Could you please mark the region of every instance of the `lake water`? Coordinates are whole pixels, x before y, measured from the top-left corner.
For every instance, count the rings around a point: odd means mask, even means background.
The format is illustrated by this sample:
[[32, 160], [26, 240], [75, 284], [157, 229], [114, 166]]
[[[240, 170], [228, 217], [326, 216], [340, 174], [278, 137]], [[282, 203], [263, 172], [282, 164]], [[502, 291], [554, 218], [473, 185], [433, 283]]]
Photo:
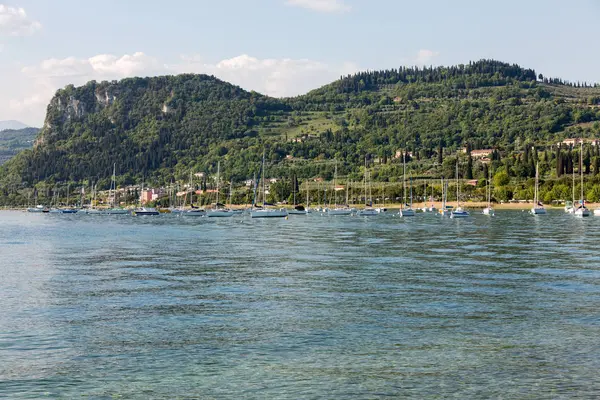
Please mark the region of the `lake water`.
[[67, 215], [42, 215], [0, 212], [0, 398], [21, 399], [58, 398], [124, 399], [225, 398], [231, 399], [368, 398], [552, 398], [597, 397], [600, 387], [600, 218], [577, 219], [558, 211], [536, 217], [521, 212], [505, 211], [492, 218], [476, 214], [466, 220], [453, 220], [429, 214], [407, 219], [389, 216], [368, 219], [353, 217], [290, 216], [290, 220], [212, 219]]

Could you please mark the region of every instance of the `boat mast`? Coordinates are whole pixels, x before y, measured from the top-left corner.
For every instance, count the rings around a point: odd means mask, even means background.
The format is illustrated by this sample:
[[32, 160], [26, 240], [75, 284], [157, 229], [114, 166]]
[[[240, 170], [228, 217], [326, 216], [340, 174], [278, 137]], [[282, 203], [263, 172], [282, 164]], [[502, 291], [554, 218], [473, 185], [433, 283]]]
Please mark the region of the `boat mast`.
[[231, 208], [232, 204], [232, 195], [233, 183], [231, 179], [230, 183], [229, 196], [229, 208]]
[[263, 149], [262, 171], [263, 169], [263, 207], [266, 207], [266, 187], [265, 183], [266, 179], [265, 162], [265, 152]]
[[407, 203], [406, 190], [406, 150], [403, 150], [403, 202], [402, 209], [404, 209]]
[[412, 176], [408, 179], [410, 179], [410, 209], [412, 209], [413, 203], [412, 185]]
[[365, 154], [365, 167], [363, 179], [363, 185], [364, 197], [365, 207], [367, 204], [367, 183], [366, 185], [367, 177], [367, 157]]
[[457, 158], [456, 171], [456, 178], [457, 196], [457, 208], [460, 207], [459, 196], [459, 175], [458, 171], [459, 167], [459, 162]]
[[579, 165], [581, 180], [581, 205], [583, 208], [585, 204], [584, 201], [584, 190], [583, 186], [584, 182], [583, 171], [583, 138], [581, 141], [580, 160], [580, 165]]
[[345, 187], [346, 191], [346, 202], [345, 200], [346, 206], [349, 206], [349, 183], [347, 179], [346, 180], [346, 186], [345, 184], [346, 188]]
[[308, 211], [309, 203], [309, 183], [308, 178], [305, 183], [306, 183], [307, 188], [306, 195], [306, 207]]
[[534, 207], [537, 207], [538, 203], [538, 188], [539, 170], [539, 163], [536, 163], [536, 175], [535, 182], [534, 201]]
[[337, 208], [337, 196], [336, 187], [337, 169], [337, 159], [335, 162], [334, 176], [333, 183], [333, 190], [334, 204], [334, 208]]
[[[114, 163], [113, 166], [113, 173], [111, 185], [112, 195], [112, 208], [115, 208], [116, 192], [116, 163]], [[114, 190], [113, 188], [114, 185]]]
[[575, 201], [575, 176], [574, 167], [572, 170], [572, 206], [574, 209]]
[[441, 180], [442, 202], [442, 210], [446, 210], [445, 192], [445, 185], [444, 178], [441, 179]]
[[219, 199], [219, 191], [220, 187], [219, 183], [220, 177], [220, 161], [218, 161], [217, 181], [217, 185], [216, 202], [216, 206], [218, 209]]

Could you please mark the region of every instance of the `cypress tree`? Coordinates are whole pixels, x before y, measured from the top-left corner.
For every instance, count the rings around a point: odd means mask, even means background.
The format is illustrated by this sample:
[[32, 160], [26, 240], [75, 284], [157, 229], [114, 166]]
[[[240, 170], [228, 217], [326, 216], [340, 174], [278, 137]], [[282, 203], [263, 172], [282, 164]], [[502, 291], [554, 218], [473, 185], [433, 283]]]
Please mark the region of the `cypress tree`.
[[473, 161], [471, 156], [469, 152], [468, 158], [466, 174], [466, 179], [473, 179]]

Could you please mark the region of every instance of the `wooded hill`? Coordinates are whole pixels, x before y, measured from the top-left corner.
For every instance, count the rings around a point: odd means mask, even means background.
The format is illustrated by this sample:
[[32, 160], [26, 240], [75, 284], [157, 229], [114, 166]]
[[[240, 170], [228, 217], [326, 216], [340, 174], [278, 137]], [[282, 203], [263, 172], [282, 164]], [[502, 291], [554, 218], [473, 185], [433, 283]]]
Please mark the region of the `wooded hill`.
[[[366, 159], [374, 180], [386, 182], [400, 179], [400, 150], [409, 152], [410, 170], [414, 176], [429, 177], [452, 176], [454, 158], [460, 149], [495, 149], [494, 158], [486, 168], [466, 155], [460, 171], [463, 176], [484, 177], [488, 169], [506, 168], [510, 177], [531, 177], [531, 162], [522, 152], [534, 146], [546, 176], [556, 176], [562, 151], [566, 161], [569, 148], [558, 149], [550, 147], [567, 137], [596, 138], [600, 133], [600, 88], [584, 83], [571, 83], [537, 74], [534, 70], [492, 60], [483, 60], [453, 67], [405, 68], [357, 73], [298, 97], [279, 100], [246, 90], [206, 75], [187, 75], [124, 79], [118, 82], [91, 82], [81, 87], [69, 86], [58, 91], [48, 107], [46, 120], [33, 149], [24, 151], [0, 168], [0, 184], [5, 193], [38, 184], [59, 185], [99, 182], [99, 187], [108, 187], [113, 164], [117, 163], [118, 184], [145, 183], [157, 185], [186, 180], [191, 171], [213, 174], [220, 159], [223, 177], [237, 182], [250, 178], [258, 171], [264, 149], [267, 156], [269, 176], [331, 179], [336, 159], [340, 176], [361, 180]], [[597, 155], [590, 152], [590, 164]], [[592, 165], [590, 173], [597, 173]]]

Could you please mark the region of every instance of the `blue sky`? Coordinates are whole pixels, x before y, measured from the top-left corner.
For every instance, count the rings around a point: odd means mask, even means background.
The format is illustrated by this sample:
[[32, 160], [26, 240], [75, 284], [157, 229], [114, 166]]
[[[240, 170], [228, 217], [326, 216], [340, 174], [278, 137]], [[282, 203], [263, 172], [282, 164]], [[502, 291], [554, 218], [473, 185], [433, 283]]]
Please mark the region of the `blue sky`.
[[468, 0], [432, 0], [428, 2], [385, 0], [175, 0], [169, 2], [149, 0], [13, 0], [5, 4], [0, 1], [0, 120], [16, 119], [39, 127], [43, 122], [46, 106], [56, 89], [70, 83], [82, 84], [89, 80], [117, 79], [134, 75], [174, 74], [184, 72], [210, 73], [244, 87], [275, 96], [297, 95], [327, 83], [343, 74], [366, 69], [382, 69], [407, 65], [451, 65], [488, 57], [517, 63], [548, 75], [575, 81], [600, 82], [600, 52], [597, 45], [600, 2], [593, 0], [560, 1], [556, 0], [505, 1], [500, 3]]

